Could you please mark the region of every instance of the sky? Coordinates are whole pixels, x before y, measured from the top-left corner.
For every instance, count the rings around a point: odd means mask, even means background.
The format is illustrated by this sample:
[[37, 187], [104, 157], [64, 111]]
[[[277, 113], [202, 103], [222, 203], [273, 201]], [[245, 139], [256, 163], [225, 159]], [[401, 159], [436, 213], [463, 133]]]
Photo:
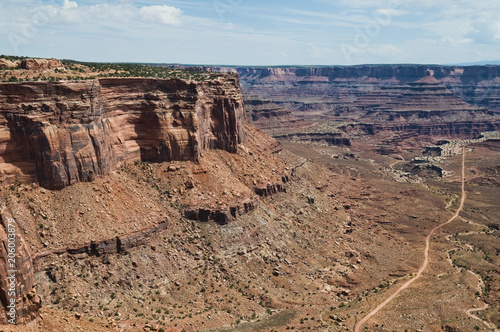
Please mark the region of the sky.
[[128, 0], [99, 1], [95, 0], [0, 0], [0, 54], [107, 62], [180, 63], [189, 64], [236, 65], [339, 65], [391, 63], [447, 64], [491, 60], [500, 60], [500, 0], [490, 0], [224, 0], [150, 1]]

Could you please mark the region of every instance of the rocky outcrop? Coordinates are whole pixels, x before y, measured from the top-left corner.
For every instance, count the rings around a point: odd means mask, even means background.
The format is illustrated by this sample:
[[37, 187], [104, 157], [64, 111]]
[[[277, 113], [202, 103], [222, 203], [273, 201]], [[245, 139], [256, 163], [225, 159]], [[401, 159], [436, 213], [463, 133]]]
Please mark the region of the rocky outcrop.
[[64, 65], [57, 59], [26, 59], [22, 60], [19, 67], [22, 69], [37, 71], [40, 71], [56, 69], [64, 69]]
[[107, 175], [120, 164], [137, 161], [157, 162], [179, 160], [197, 161], [205, 149], [221, 149], [234, 153], [245, 138], [244, 126], [245, 116], [238, 80], [233, 74], [209, 82], [196, 82], [177, 79], [115, 78], [87, 81], [45, 83], [39, 82], [17, 84], [7, 83], [0, 84], [0, 183], [11, 183], [15, 181], [37, 181], [46, 188], [59, 189], [77, 182], [88, 181]]
[[0, 311], [0, 324], [19, 324], [31, 321], [41, 305], [40, 297], [37, 295], [34, 275], [33, 262], [27, 246], [23, 239], [23, 235], [14, 219], [8, 210], [5, 206], [0, 206], [0, 298], [1, 302]]
[[276, 184], [259, 185], [254, 188], [255, 193], [260, 196], [262, 197], [266, 197], [271, 196], [279, 192], [286, 192], [286, 188], [282, 184], [278, 183]]
[[289, 182], [290, 180], [290, 176], [286, 174], [284, 175], [283, 175], [280, 183], [258, 183], [254, 188], [254, 192], [258, 195], [262, 197], [267, 197], [271, 196], [280, 192], [286, 192], [285, 184]]
[[0, 69], [6, 69], [13, 68], [17, 67], [17, 63], [14, 62], [6, 59], [0, 58]]
[[209, 207], [195, 207], [191, 206], [186, 208], [184, 213], [185, 217], [191, 220], [195, 220], [204, 222], [213, 221], [221, 225], [225, 225], [236, 218], [244, 214], [252, 211], [256, 209], [259, 205], [258, 199], [250, 199], [250, 198], [239, 202], [235, 202], [226, 206], [222, 207], [213, 208]]
[[438, 166], [429, 163], [417, 161], [412, 161], [412, 163], [405, 165], [404, 170], [409, 173], [419, 176], [424, 177], [439, 178], [443, 178], [443, 169]]
[[152, 227], [107, 239], [96, 241], [92, 241], [89, 243], [75, 245], [71, 247], [60, 248], [52, 250], [43, 251], [39, 252], [34, 256], [33, 261], [36, 270], [40, 270], [45, 258], [57, 254], [66, 254], [73, 255], [84, 254], [90, 256], [99, 256], [109, 254], [118, 254], [123, 253], [132, 248], [149, 243], [152, 237], [162, 232], [168, 228], [169, 224], [168, 218], [164, 220]]
[[[205, 222], [213, 221], [221, 225], [227, 224], [242, 215], [250, 212], [256, 209], [260, 203], [259, 198], [255, 197], [225, 203], [225, 204], [214, 207], [215, 204], [195, 205], [185, 207], [184, 216], [189, 219]], [[271, 196], [279, 192], [287, 192], [284, 184], [290, 181], [290, 176], [286, 174], [281, 177], [281, 182], [275, 183], [265, 183], [263, 182], [255, 184], [254, 191], [258, 196], [265, 197]]]
[[341, 133], [308, 133], [306, 132], [302, 133], [298, 133], [287, 134], [281, 135], [274, 135], [275, 138], [279, 139], [283, 139], [295, 141], [308, 141], [318, 143], [324, 143], [335, 146], [350, 146], [351, 144], [349, 138], [343, 137]]
[[424, 148], [423, 156], [430, 157], [440, 157], [442, 154], [443, 150], [441, 147], [437, 146], [429, 146]]

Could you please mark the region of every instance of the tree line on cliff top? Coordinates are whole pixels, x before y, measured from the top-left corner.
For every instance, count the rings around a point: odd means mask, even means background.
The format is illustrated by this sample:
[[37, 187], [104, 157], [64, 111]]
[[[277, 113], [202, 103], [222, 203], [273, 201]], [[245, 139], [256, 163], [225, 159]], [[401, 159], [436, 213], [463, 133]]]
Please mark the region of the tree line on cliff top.
[[[70, 60], [60, 60], [66, 69], [55, 69], [42, 72], [39, 72], [37, 76], [32, 75], [18, 68], [8, 68], [0, 69], [0, 81], [7, 82], [40, 81], [87, 80], [110, 77], [130, 77], [167, 78], [200, 81], [207, 81], [212, 80], [222, 75], [217, 73], [210, 73], [199, 70], [170, 68], [166, 66], [156, 65], [150, 65], [131, 63], [103, 63], [81, 62]], [[11, 61], [17, 61], [26, 59], [26, 57], [9, 56], [1, 55], [0, 59], [5, 59]]]

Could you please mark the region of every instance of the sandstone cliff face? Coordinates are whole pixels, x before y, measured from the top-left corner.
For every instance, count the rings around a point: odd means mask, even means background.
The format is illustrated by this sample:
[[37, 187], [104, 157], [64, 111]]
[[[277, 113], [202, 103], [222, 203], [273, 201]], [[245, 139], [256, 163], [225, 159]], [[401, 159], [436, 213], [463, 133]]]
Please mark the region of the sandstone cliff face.
[[238, 80], [234, 75], [210, 82], [194, 82], [175, 79], [112, 78], [82, 82], [69, 82], [9, 84], [0, 84], [0, 182], [9, 183], [16, 181], [37, 181], [46, 188], [59, 189], [77, 182], [92, 180], [110, 173], [115, 167], [123, 163], [138, 161], [149, 161], [156, 162], [178, 160], [188, 160], [197, 161], [203, 151], [209, 149], [222, 149], [233, 153], [245, 138], [244, 127], [245, 117]]
[[33, 262], [18, 226], [5, 206], [0, 206], [0, 297], [2, 306], [0, 306], [0, 324], [15, 323], [15, 324], [22, 323], [32, 320], [34, 315], [41, 306], [41, 302], [39, 297], [36, 293]]

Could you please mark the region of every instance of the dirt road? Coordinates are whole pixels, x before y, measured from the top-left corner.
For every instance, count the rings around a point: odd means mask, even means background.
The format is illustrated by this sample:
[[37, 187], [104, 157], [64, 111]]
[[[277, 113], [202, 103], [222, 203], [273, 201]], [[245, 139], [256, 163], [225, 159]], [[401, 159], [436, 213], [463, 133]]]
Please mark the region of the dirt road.
[[389, 165], [391, 166], [389, 166], [393, 171], [395, 170], [394, 166], [397, 164], [406, 162], [405, 161], [405, 160], [401, 155], [397, 155], [395, 156], [400, 158], [400, 160], [398, 160], [395, 162]]
[[424, 260], [418, 271], [418, 273], [404, 284], [385, 300], [369, 313], [356, 323], [354, 328], [354, 332], [360, 332], [364, 324], [395, 298], [404, 290], [410, 286], [414, 282], [420, 278], [422, 274], [426, 269], [428, 265], [429, 261], [429, 257], [430, 243], [432, 237], [437, 230], [450, 223], [454, 221], [459, 215], [463, 208], [465, 201], [466, 197], [465, 190], [465, 146], [462, 149], [462, 193], [460, 205], [455, 214], [446, 222], [432, 229], [426, 239], [426, 244], [424, 252]]

